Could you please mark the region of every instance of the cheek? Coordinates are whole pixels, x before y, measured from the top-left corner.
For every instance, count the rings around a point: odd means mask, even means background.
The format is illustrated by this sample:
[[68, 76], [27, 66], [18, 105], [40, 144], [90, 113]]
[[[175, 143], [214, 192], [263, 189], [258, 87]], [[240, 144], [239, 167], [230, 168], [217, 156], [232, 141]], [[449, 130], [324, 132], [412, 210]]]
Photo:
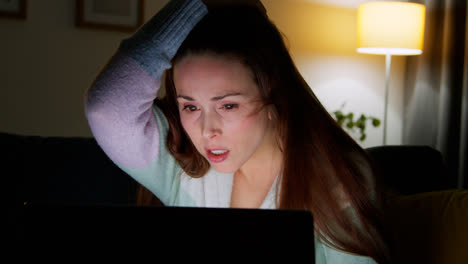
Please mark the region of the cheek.
[[193, 119], [194, 118], [181, 116], [180, 120], [181, 122], [181, 124], [186, 133], [193, 142], [194, 138], [196, 130], [195, 124]]
[[[229, 129], [234, 133], [240, 136], [249, 137], [253, 136], [254, 135], [250, 133], [262, 133], [260, 132], [264, 130], [264, 123], [265, 121], [262, 113], [257, 113], [257, 114], [246, 116], [237, 120], [231, 120]], [[259, 132], [254, 132], [257, 131]]]

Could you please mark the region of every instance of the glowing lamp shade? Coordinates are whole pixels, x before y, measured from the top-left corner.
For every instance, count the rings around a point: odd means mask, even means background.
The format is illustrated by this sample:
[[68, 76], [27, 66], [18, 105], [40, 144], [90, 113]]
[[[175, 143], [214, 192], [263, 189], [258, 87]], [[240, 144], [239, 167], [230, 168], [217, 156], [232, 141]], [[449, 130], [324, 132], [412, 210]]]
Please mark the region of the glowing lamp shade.
[[369, 2], [361, 4], [358, 9], [357, 30], [357, 50], [359, 53], [399, 55], [418, 55], [422, 53], [423, 47], [425, 16], [425, 6], [421, 4], [404, 2], [399, 2], [384, 1], [380, 2]]
[[385, 55], [386, 59], [384, 115], [383, 138], [383, 144], [386, 145], [387, 141], [387, 121], [389, 86], [391, 58], [392, 55], [417, 55], [422, 54], [423, 49], [425, 14], [425, 6], [421, 4], [405, 2], [381, 1], [369, 2], [361, 4], [358, 9], [357, 30], [357, 52], [362, 53]]

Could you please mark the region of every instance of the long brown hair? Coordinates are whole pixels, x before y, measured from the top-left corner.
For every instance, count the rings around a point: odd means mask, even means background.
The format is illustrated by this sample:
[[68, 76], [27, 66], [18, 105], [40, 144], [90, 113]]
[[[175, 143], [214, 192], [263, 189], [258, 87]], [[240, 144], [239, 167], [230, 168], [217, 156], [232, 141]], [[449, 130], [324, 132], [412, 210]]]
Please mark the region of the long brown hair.
[[[272, 106], [278, 130], [278, 138], [283, 154], [283, 164], [278, 209], [306, 209], [313, 213], [316, 232], [323, 242], [337, 249], [371, 257], [380, 263], [388, 263], [388, 256], [383, 232], [379, 203], [380, 199], [376, 171], [370, 157], [354, 140], [347, 135], [328, 113], [316, 97], [297, 69], [284, 43], [281, 33], [262, 11], [251, 7], [233, 7], [211, 10], [191, 32], [178, 51], [172, 65], [189, 54], [207, 54], [234, 57], [251, 70], [264, 104]], [[209, 168], [209, 163], [197, 151], [181, 125], [177, 106], [176, 93], [172, 78], [172, 69], [166, 73], [166, 96], [156, 102], [166, 115], [170, 126], [166, 146], [186, 173], [193, 177], [202, 177]]]

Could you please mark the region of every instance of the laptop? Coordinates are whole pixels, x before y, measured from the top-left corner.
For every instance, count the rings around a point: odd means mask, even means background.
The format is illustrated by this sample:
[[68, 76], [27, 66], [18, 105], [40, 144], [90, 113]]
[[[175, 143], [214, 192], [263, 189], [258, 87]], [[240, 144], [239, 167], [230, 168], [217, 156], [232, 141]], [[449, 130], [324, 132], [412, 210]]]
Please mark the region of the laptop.
[[314, 237], [313, 218], [311, 212], [298, 210], [276, 210], [252, 209], [174, 207], [160, 207], [89, 205], [31, 204], [26, 204], [20, 211], [17, 218], [16, 231], [16, 241], [24, 246], [38, 245], [45, 246], [82, 243], [86, 245], [133, 245], [140, 243], [147, 246], [152, 245], [160, 250], [177, 247], [184, 248], [198, 249], [207, 251], [220, 249], [235, 248], [239, 250], [249, 250], [255, 254], [291, 255], [299, 256], [310, 263], [314, 263]]

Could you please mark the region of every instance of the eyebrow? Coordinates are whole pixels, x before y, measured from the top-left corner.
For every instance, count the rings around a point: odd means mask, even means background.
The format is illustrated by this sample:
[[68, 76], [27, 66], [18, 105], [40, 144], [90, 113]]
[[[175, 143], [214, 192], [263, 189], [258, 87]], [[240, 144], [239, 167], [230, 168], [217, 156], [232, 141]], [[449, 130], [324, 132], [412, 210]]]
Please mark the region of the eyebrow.
[[[224, 95], [220, 96], [218, 96], [211, 98], [211, 101], [218, 101], [223, 99], [227, 97], [234, 96], [240, 96], [243, 94], [238, 92], [234, 92], [232, 93], [228, 93]], [[178, 95], [177, 98], [182, 98], [189, 101], [195, 101], [194, 99], [188, 96], [182, 95]]]

